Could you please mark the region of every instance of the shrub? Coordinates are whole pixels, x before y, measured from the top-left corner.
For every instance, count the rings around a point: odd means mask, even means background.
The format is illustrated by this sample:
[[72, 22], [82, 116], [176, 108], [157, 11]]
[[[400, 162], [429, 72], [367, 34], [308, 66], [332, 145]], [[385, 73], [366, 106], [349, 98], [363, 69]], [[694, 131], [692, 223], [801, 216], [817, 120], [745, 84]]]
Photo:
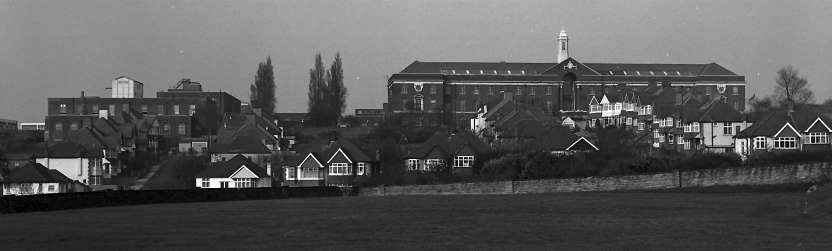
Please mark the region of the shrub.
[[522, 154], [510, 154], [499, 158], [490, 160], [484, 163], [479, 173], [479, 177], [485, 180], [491, 181], [504, 180], [510, 180], [517, 179], [522, 169], [525, 165], [526, 161]]
[[680, 170], [693, 170], [717, 168], [727, 168], [740, 166], [742, 163], [740, 156], [734, 153], [696, 153], [682, 160], [677, 167]]
[[757, 165], [766, 165], [789, 164], [795, 163], [818, 162], [828, 162], [832, 161], [832, 156], [829, 151], [807, 152], [787, 151], [789, 152], [761, 152], [753, 154], [743, 163], [750, 166]]

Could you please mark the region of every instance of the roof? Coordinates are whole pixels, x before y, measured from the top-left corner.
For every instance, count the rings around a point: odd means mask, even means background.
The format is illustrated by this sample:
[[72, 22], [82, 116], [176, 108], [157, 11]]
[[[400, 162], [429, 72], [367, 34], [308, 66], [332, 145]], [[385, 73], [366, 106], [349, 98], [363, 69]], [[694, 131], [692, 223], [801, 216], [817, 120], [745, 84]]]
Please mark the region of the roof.
[[742, 114], [731, 106], [721, 101], [714, 101], [710, 103], [705, 105], [700, 111], [700, 115], [697, 120], [700, 122], [737, 122], [744, 121], [744, 118]]
[[215, 153], [271, 153], [271, 151], [262, 143], [258, 140], [254, 138], [246, 136], [241, 136], [235, 138], [232, 142], [228, 143], [216, 143], [211, 146], [210, 152]]
[[791, 112], [783, 110], [780, 110], [772, 112], [767, 116], [756, 122], [751, 126], [737, 134], [736, 138], [744, 138], [760, 136], [764, 136], [771, 137], [775, 136], [786, 123], [791, 124], [797, 131], [806, 131], [815, 121], [819, 119], [828, 125], [832, 125], [832, 121], [821, 113], [809, 108], [803, 108]]
[[498, 62], [426, 62], [414, 61], [399, 73], [418, 73], [422, 74], [429, 73], [438, 73], [456, 75], [536, 75], [541, 73], [555, 64], [551, 63], [520, 63]]
[[465, 150], [471, 150], [475, 155], [491, 153], [491, 149], [488, 145], [481, 141], [469, 131], [463, 130], [452, 134], [442, 131], [438, 131], [430, 138], [423, 143], [417, 144], [404, 145], [402, 148], [405, 158], [423, 158], [433, 151], [435, 148], [439, 151], [450, 155], [465, 154], [470, 154]]
[[43, 153], [38, 154], [38, 157], [59, 158], [78, 158], [101, 157], [104, 155], [100, 152], [86, 149], [83, 145], [73, 142], [60, 141], [62, 142], [57, 142], [47, 147], [45, 156]]
[[238, 154], [229, 160], [224, 162], [219, 162], [213, 163], [207, 168], [195, 176], [197, 178], [227, 178], [231, 176], [243, 166], [244, 166], [260, 178], [269, 177], [267, 171], [246, 157], [240, 154]]
[[546, 133], [541, 135], [532, 143], [532, 147], [536, 149], [547, 151], [566, 151], [569, 146], [570, 146], [582, 137], [576, 135], [568, 128], [561, 126], [554, 126], [548, 129]]
[[58, 171], [53, 169], [49, 169], [38, 163], [29, 163], [21, 167], [17, 168], [12, 171], [4, 182], [5, 183], [71, 183], [70, 179]]
[[330, 145], [325, 152], [325, 156], [324, 160], [328, 160], [341, 149], [347, 156], [351, 160], [355, 162], [370, 162], [377, 161], [377, 159], [370, 156], [374, 156], [374, 154], [369, 154], [364, 150], [360, 148], [350, 141], [346, 139], [339, 139]]

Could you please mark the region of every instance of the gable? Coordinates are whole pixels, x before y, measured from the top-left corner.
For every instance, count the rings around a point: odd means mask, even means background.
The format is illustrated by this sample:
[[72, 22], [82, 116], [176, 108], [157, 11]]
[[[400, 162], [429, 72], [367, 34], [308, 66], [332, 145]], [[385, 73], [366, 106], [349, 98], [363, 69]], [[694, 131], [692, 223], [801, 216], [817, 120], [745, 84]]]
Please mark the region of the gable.
[[584, 64], [579, 62], [571, 57], [544, 71], [544, 74], [554, 74], [563, 75], [567, 73], [573, 73], [577, 75], [599, 75], [601, 74]]
[[250, 170], [244, 165], [243, 165], [234, 173], [229, 177], [231, 178], [260, 178]]
[[584, 151], [599, 150], [596, 146], [583, 137], [580, 137], [568, 147], [564, 150], [571, 151], [569, 150], [580, 151]]
[[353, 162], [345, 153], [340, 147], [330, 158], [327, 162], [328, 163], [353, 163]]
[[299, 164], [299, 167], [304, 168], [322, 168], [323, 166], [314, 155], [315, 154], [309, 153], [305, 159]]
[[591, 105], [596, 105], [600, 103], [597, 100], [595, 95], [592, 95], [591, 99], [589, 103]]
[[778, 137], [800, 137], [800, 133], [789, 123], [787, 121], [774, 136], [775, 138]]
[[817, 117], [814, 121], [806, 130], [806, 132], [832, 132], [832, 129], [819, 117]]
[[601, 101], [600, 100], [600, 104], [609, 104], [610, 102], [606, 94], [604, 94]]

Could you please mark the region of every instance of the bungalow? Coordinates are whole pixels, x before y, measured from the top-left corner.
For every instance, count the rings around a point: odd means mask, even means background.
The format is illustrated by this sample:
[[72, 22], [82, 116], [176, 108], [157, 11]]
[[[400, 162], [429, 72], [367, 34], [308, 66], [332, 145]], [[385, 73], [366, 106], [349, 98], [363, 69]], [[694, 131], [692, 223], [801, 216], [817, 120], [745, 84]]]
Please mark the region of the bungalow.
[[48, 168], [57, 170], [70, 179], [89, 185], [101, 185], [104, 173], [103, 165], [104, 154], [100, 151], [89, 150], [77, 143], [64, 141], [53, 144], [47, 147], [45, 153], [39, 154], [36, 158], [36, 162]]
[[368, 181], [374, 169], [378, 167], [379, 161], [377, 154], [372, 154], [360, 148], [350, 141], [345, 139], [340, 139], [330, 144], [324, 156], [328, 156], [326, 163], [328, 171], [326, 172], [325, 185], [330, 186], [352, 187], [358, 183]]
[[208, 168], [199, 173], [195, 177], [195, 186], [198, 188], [251, 188], [272, 187], [271, 168], [264, 169], [245, 156], [239, 154], [227, 161], [211, 163]]
[[73, 181], [64, 175], [59, 171], [53, 169], [49, 169], [38, 163], [30, 163], [15, 169], [14, 169], [2, 183], [2, 195], [26, 195], [41, 194], [64, 193], [73, 191]]
[[261, 166], [269, 166], [270, 158], [272, 151], [259, 140], [255, 138], [247, 136], [242, 136], [234, 138], [234, 140], [228, 143], [214, 143], [209, 149], [211, 156], [211, 162], [221, 162], [229, 160], [237, 155], [242, 155], [251, 159], [255, 163]]
[[546, 130], [546, 132], [540, 136], [532, 143], [532, 147], [537, 150], [551, 153], [557, 155], [569, 155], [580, 152], [596, 151], [600, 149], [586, 138], [575, 134], [568, 128], [560, 126], [556, 126]]
[[829, 137], [832, 132], [830, 128], [832, 122], [830, 119], [818, 112], [807, 108], [793, 111], [776, 111], [744, 130], [735, 136], [735, 152], [744, 157], [760, 152], [777, 151], [830, 151], [830, 145]]
[[441, 167], [449, 167], [453, 174], [470, 175], [475, 165], [477, 159], [492, 152], [490, 147], [468, 131], [462, 131], [453, 133], [438, 132], [433, 136], [423, 143], [419, 144], [404, 146], [404, 159], [407, 170], [412, 172], [419, 171], [436, 171]]
[[283, 186], [298, 187], [310, 187], [325, 186], [326, 169], [324, 163], [321, 159], [320, 154], [313, 152], [307, 152], [304, 154], [285, 157], [282, 165], [281, 165], [284, 171]]

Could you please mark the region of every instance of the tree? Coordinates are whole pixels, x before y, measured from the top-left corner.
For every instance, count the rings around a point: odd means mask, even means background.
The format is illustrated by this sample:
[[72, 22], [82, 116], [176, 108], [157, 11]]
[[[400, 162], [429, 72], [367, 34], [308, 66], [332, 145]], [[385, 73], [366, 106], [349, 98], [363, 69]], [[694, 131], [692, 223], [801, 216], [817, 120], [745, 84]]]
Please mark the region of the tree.
[[799, 71], [789, 64], [788, 66], [781, 68], [777, 73], [775, 95], [776, 101], [783, 107], [794, 107], [798, 105], [808, 104], [814, 102], [814, 94], [808, 87], [808, 81], [804, 78], [799, 76]]
[[749, 99], [749, 104], [751, 108], [749, 113], [749, 117], [754, 120], [758, 120], [763, 118], [763, 117], [771, 112], [775, 109], [774, 102], [771, 97], [757, 98], [756, 99], [756, 94]]
[[262, 62], [258, 65], [258, 69], [255, 76], [254, 84], [252, 84], [250, 88], [251, 92], [250, 100], [252, 108], [260, 108], [268, 114], [273, 114], [276, 103], [274, 73], [270, 57], [268, 57], [266, 62]]
[[343, 71], [340, 53], [337, 53], [331, 66], [326, 75], [327, 77], [327, 97], [328, 108], [328, 124], [337, 124], [341, 117], [344, 111], [347, 92], [343, 79]]
[[320, 52], [315, 57], [314, 67], [310, 71], [310, 75], [308, 95], [308, 110], [309, 116], [314, 125], [323, 125], [326, 121], [327, 92], [326, 79], [325, 75], [326, 71], [322, 62]]

